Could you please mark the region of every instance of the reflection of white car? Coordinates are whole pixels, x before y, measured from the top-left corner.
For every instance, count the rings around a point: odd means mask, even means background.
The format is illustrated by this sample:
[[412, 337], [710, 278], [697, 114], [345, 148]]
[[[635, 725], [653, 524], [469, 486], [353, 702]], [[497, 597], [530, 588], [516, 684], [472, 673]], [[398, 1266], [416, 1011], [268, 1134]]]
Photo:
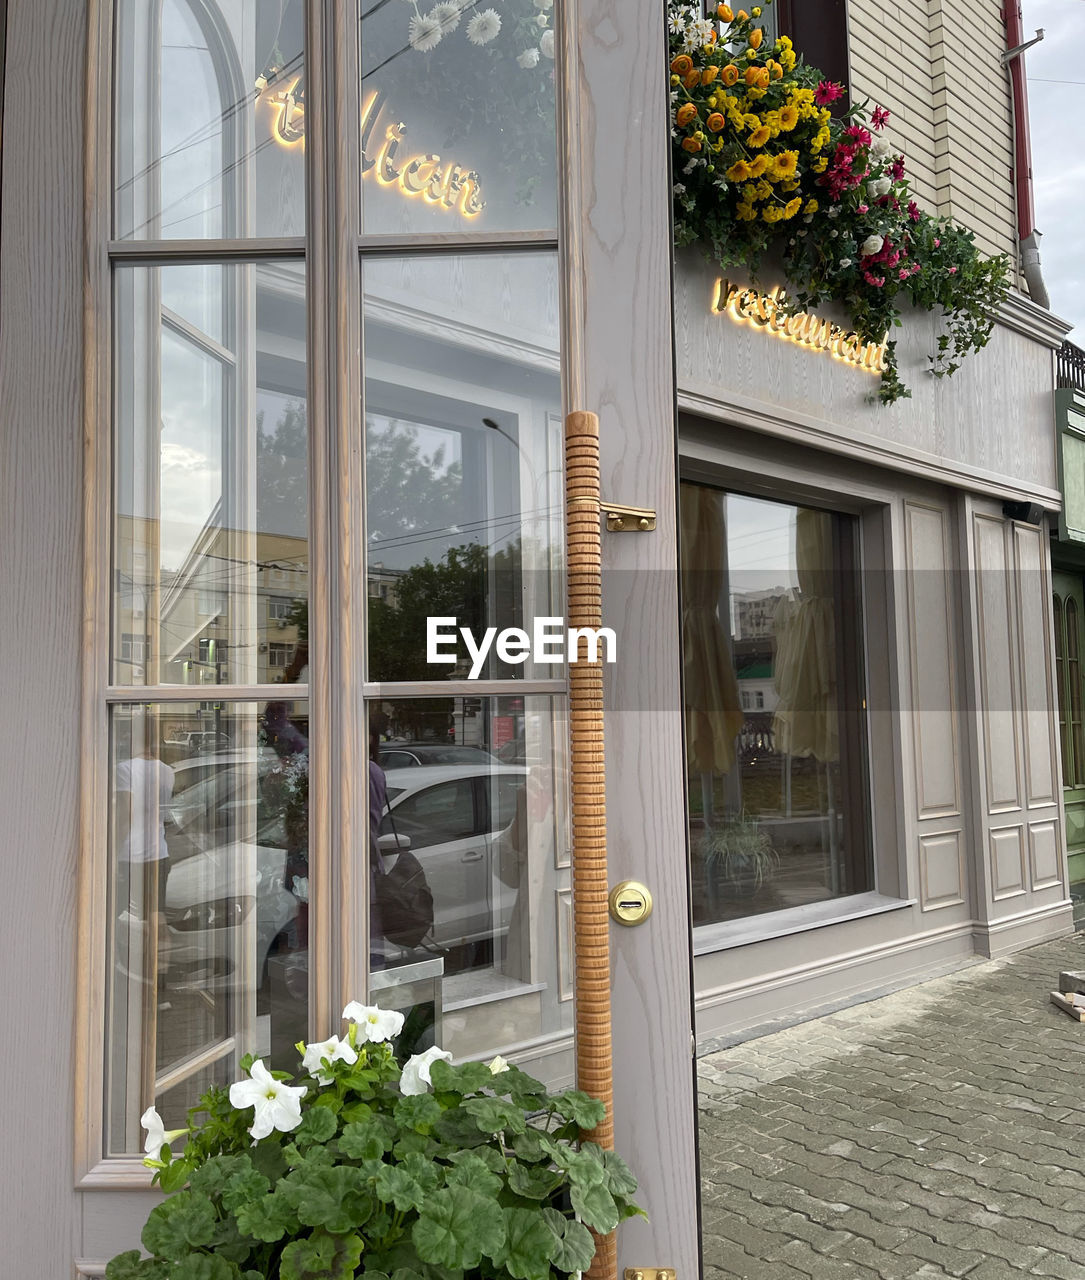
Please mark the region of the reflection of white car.
[[409, 846], [423, 867], [434, 901], [433, 941], [443, 949], [492, 939], [507, 932], [518, 889], [519, 868], [528, 850], [516, 846], [526, 838], [526, 824], [514, 825], [521, 794], [526, 786], [528, 769], [495, 763], [491, 766], [420, 766], [386, 771], [389, 807], [381, 826], [381, 848], [388, 867], [394, 865], [396, 837]]

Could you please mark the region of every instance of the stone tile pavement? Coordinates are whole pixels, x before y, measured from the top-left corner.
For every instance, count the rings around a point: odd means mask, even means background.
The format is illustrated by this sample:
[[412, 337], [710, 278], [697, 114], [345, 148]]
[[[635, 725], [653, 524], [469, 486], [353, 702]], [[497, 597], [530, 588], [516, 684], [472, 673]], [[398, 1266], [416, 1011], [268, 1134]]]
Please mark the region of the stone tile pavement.
[[761, 1280], [963, 1277], [973, 1280], [1017, 1280], [1024, 1275], [1085, 1279], [1085, 1023], [1077, 1023], [1048, 1002], [1062, 969], [1085, 969], [1085, 934], [958, 972], [704, 1057], [698, 1063], [705, 1280], [739, 1277]]

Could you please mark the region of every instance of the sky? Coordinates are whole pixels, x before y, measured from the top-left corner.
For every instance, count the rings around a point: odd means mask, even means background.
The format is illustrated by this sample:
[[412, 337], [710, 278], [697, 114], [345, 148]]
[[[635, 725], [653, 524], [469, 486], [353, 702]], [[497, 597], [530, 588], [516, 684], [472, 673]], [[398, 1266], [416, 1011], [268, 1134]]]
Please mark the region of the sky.
[[1023, 0], [1024, 39], [1032, 39], [1036, 28], [1044, 28], [1046, 38], [1024, 54], [1027, 75], [1037, 229], [1043, 234], [1040, 249], [1043, 275], [1050, 297], [1052, 312], [1076, 326], [1069, 339], [1085, 347], [1085, 111], [1085, 0]]

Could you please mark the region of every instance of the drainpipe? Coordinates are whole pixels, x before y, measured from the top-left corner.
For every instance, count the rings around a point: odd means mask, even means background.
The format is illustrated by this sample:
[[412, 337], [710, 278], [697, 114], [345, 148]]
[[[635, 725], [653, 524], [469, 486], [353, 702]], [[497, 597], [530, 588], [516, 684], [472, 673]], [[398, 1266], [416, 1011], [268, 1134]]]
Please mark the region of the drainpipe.
[[1040, 232], [1036, 230], [1033, 192], [1026, 78], [1023, 57], [1023, 27], [1020, 0], [1010, 0], [1002, 14], [1006, 30], [1007, 53], [1002, 57], [1009, 69], [1013, 104], [1017, 233], [1021, 268], [1032, 300], [1044, 308], [1050, 308], [1049, 296], [1042, 277], [1039, 249]]

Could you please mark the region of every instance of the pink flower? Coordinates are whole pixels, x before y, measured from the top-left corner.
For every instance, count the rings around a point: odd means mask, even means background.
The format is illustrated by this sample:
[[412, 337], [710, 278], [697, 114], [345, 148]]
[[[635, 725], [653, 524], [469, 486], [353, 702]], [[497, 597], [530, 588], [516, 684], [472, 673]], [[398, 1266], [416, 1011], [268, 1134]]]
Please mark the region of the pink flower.
[[948, 268], [948, 274], [955, 274], [958, 270], [956, 266], [952, 266]]
[[903, 281], [907, 279], [911, 273], [907, 268], [901, 268], [898, 273], [898, 278]]
[[828, 81], [820, 81], [814, 95], [816, 104], [823, 107], [829, 105], [844, 95], [843, 86], [837, 83]]
[[907, 208], [908, 215], [912, 221], [918, 221], [920, 218], [920, 212], [915, 202], [916, 201], [909, 201]]
[[863, 146], [869, 146], [872, 140], [871, 134], [863, 127], [856, 125], [850, 125], [845, 130], [845, 136], [853, 139]]
[[939, 247], [941, 243], [940, 238], [935, 238], [933, 242], [934, 247]]
[[890, 172], [895, 181], [899, 181], [904, 177], [905, 167], [903, 157], [896, 157], [890, 167]]
[[885, 276], [876, 276], [868, 270], [864, 270], [863, 274], [867, 283], [875, 287], [882, 287], [885, 282]]
[[857, 212], [860, 214], [864, 214], [868, 212], [869, 206], [864, 203], [858, 206]]
[[884, 127], [889, 118], [890, 114], [888, 110], [878, 105], [873, 111], [871, 117], [871, 125], [873, 129], [878, 130]]

